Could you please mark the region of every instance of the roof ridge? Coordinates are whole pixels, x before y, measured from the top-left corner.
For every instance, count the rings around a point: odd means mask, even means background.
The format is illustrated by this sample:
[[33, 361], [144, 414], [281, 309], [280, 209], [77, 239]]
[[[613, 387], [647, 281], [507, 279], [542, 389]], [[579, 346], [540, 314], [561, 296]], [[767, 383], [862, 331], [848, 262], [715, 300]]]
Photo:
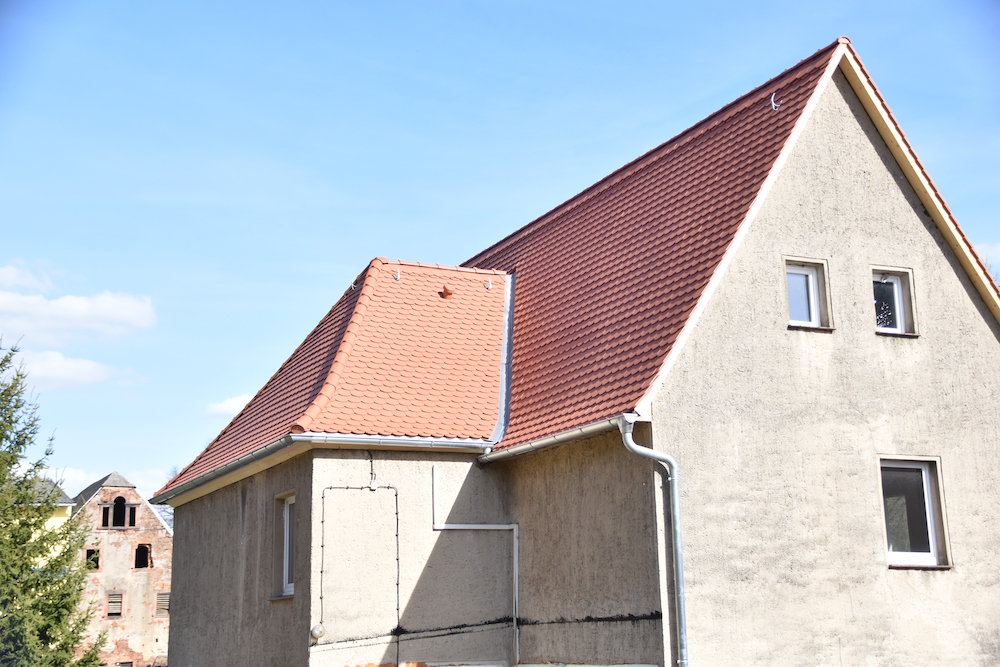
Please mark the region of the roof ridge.
[[395, 265], [416, 267], [423, 268], [431, 268], [470, 273], [476, 273], [492, 275], [506, 275], [505, 271], [494, 269], [486, 269], [474, 267], [444, 265], [437, 263], [429, 263], [416, 261], [400, 260], [388, 260], [380, 257], [385, 265]]
[[311, 424], [333, 397], [345, 365], [350, 355], [369, 301], [374, 290], [375, 279], [381, 267], [387, 263], [386, 258], [377, 257], [372, 260], [365, 272], [365, 278], [351, 316], [329, 370], [326, 380], [303, 415], [291, 424], [289, 431], [296, 434], [306, 432]]
[[758, 92], [769, 87], [805, 65], [833, 53], [839, 45], [845, 43], [850, 47], [850, 41], [845, 37], [841, 37], [756, 87], [616, 170], [567, 200], [559, 204], [462, 263], [466, 265], [492, 254], [516, 240], [534, 233], [594, 197], [612, 188], [624, 179], [639, 171], [664, 153], [682, 146], [695, 138], [708, 132], [748, 106]]

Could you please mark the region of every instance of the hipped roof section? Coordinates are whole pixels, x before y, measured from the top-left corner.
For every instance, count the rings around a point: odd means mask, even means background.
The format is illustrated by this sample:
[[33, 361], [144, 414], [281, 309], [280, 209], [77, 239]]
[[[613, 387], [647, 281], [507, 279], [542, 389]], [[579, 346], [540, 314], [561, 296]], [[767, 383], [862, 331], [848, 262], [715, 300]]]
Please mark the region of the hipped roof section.
[[159, 493], [165, 493], [284, 436], [309, 433], [489, 440], [503, 416], [501, 388], [504, 380], [505, 287], [508, 276], [503, 272], [378, 259], [373, 261], [271, 379], [208, 447]]
[[835, 42], [631, 163], [464, 263], [517, 273], [509, 427], [498, 450], [633, 411], [653, 381], [737, 233], [840, 44]]

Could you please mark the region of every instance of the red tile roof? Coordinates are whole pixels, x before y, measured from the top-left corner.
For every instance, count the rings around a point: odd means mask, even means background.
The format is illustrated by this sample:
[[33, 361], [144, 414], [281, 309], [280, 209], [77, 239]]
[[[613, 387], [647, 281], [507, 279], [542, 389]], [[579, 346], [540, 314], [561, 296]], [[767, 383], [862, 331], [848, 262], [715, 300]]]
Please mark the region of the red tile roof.
[[[621, 169], [464, 263], [468, 265], [517, 272], [509, 427], [499, 449], [572, 429], [633, 410], [649, 387], [735, 235], [839, 44], [835, 42]], [[769, 99], [773, 92], [782, 106], [775, 111]]]
[[[630, 412], [646, 393], [741, 225], [838, 46], [837, 41], [621, 169], [466, 262], [464, 269], [375, 260], [287, 361], [215, 441], [159, 493], [175, 489], [290, 433], [312, 432], [486, 439], [499, 419], [505, 273], [516, 272], [509, 426], [498, 450]], [[770, 98], [773, 92], [781, 106], [773, 110]]]
[[385, 260], [376, 258], [271, 379], [200, 456], [159, 492], [175, 488], [288, 434], [304, 432], [475, 439], [490, 439], [500, 417], [505, 319], [505, 276], [503, 272]]

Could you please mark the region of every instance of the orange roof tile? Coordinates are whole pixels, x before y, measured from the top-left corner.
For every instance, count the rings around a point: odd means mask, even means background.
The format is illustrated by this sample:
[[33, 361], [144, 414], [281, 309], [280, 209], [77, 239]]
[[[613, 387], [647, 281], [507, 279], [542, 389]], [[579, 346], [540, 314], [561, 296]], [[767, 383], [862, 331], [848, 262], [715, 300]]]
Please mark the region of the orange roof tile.
[[501, 271], [481, 270], [385, 260], [376, 258], [271, 379], [200, 456], [158, 493], [175, 488], [290, 433], [326, 433], [489, 440], [503, 416], [501, 409], [506, 319], [506, 275]]
[[[630, 412], [646, 392], [745, 217], [837, 47], [837, 41], [621, 169], [464, 263], [468, 265], [517, 272], [509, 427], [498, 450]], [[769, 98], [774, 92], [781, 108], [774, 111]]]
[[[486, 439], [503, 418], [500, 391], [506, 274], [517, 272], [508, 428], [498, 450], [630, 412], [645, 394], [740, 227], [838, 46], [838, 40], [467, 261], [464, 269], [375, 260], [267, 384], [206, 450], [158, 493], [177, 489], [287, 434], [305, 432]], [[775, 111], [769, 99], [773, 92], [782, 105]], [[497, 286], [486, 291], [483, 278]]]

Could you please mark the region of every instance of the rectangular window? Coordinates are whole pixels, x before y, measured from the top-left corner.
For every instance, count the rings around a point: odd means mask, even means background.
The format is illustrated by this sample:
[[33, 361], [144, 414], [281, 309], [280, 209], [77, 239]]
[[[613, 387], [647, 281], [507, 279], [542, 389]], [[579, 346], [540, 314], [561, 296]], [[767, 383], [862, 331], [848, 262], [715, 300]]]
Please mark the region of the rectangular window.
[[99, 554], [99, 549], [87, 549], [85, 558], [88, 569], [98, 570], [100, 565]]
[[133, 528], [136, 524], [136, 506], [129, 506], [128, 511], [129, 509], [129, 521], [128, 525]]
[[294, 594], [294, 554], [295, 516], [295, 496], [283, 498], [282, 507], [282, 595], [288, 596]]
[[151, 549], [151, 545], [147, 544], [141, 544], [136, 547], [134, 562], [134, 567], [138, 569], [144, 568], [148, 568], [152, 566]]
[[811, 261], [795, 258], [785, 258], [786, 286], [790, 327], [827, 328], [832, 327], [826, 283], [826, 266], [824, 261]]
[[165, 617], [169, 616], [170, 593], [166, 592], [167, 593], [158, 593], [156, 597], [156, 610], [155, 615], [158, 617]]
[[102, 527], [109, 527], [110, 523], [110, 507], [104, 506], [102, 509]]
[[873, 291], [876, 329], [878, 333], [899, 335], [916, 333], [912, 300], [910, 273], [906, 270], [873, 269]]
[[883, 501], [889, 564], [899, 566], [937, 566], [946, 564], [944, 542], [944, 533], [936, 464], [932, 461], [922, 461], [882, 459], [880, 463]]
[[122, 599], [123, 598], [122, 594], [109, 594], [107, 604], [107, 617], [121, 617], [122, 615], [123, 604]]

